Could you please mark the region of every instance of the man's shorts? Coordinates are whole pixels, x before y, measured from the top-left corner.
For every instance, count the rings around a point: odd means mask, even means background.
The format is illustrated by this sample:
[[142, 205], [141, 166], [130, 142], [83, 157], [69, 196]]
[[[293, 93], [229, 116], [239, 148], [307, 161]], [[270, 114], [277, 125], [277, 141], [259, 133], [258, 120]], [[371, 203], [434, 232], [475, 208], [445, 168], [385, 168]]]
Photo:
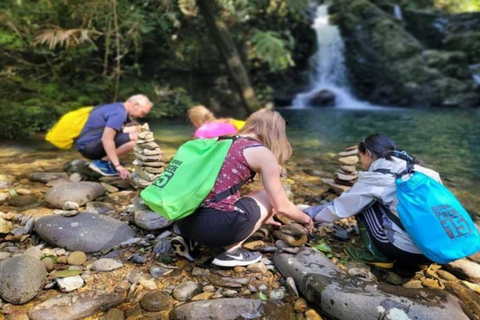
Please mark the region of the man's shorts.
[[211, 208], [205, 207], [201, 207], [189, 216], [176, 222], [177, 225], [183, 237], [196, 241], [203, 245], [214, 248], [226, 247], [239, 242], [247, 238], [253, 231], [261, 216], [260, 208], [255, 199], [248, 197], [243, 197], [235, 203], [236, 211], [226, 212]]
[[[97, 140], [98, 141], [93, 141], [86, 145], [83, 149], [79, 150], [80, 154], [85, 157], [92, 160], [98, 160], [106, 156], [106, 153], [103, 146], [101, 139]], [[120, 146], [130, 142], [130, 138], [129, 133], [122, 133], [124, 132], [115, 134], [114, 140], [116, 148], [120, 147]]]

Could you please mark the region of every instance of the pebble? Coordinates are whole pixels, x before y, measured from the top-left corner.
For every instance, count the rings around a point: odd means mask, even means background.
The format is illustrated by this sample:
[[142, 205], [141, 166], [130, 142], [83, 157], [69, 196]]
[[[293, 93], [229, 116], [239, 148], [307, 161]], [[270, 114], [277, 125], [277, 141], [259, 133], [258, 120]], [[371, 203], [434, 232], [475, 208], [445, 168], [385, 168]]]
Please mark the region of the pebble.
[[68, 262], [67, 263], [68, 257], [66, 256], [62, 256], [57, 258], [57, 263], [60, 264], [67, 264]]
[[116, 287], [114, 291], [118, 293], [122, 293], [127, 292], [131, 285], [129, 281], [127, 280], [122, 280]]
[[269, 295], [269, 299], [274, 300], [283, 300], [285, 297], [285, 292], [281, 289], [274, 289], [276, 290], [272, 290]]
[[172, 272], [173, 272], [174, 269], [170, 269], [162, 267], [156, 266], [155, 266], [150, 269], [150, 275], [154, 278], [161, 278]]
[[141, 279], [139, 283], [141, 285], [146, 289], [151, 291], [156, 290], [157, 290], [157, 286], [154, 280], [150, 279], [151, 280]]
[[91, 265], [91, 270], [96, 271], [104, 272], [107, 271], [112, 271], [120, 268], [123, 267], [123, 263], [119, 261], [112, 259], [107, 258], [103, 258], [94, 262], [92, 266]]
[[53, 270], [53, 262], [51, 258], [49, 257], [47, 257], [42, 260], [43, 264], [44, 263], [46, 270], [50, 272], [51, 271]]
[[196, 295], [202, 292], [202, 288], [201, 284], [192, 281], [188, 281], [183, 283], [182, 283], [176, 287], [175, 288], [173, 292], [173, 296], [176, 300], [181, 301], [187, 301], [194, 297]]
[[359, 161], [359, 160], [358, 156], [346, 156], [348, 157], [343, 157], [339, 158], [339, 161], [341, 165], [356, 165]]
[[215, 292], [215, 287], [211, 285], [206, 285], [208, 286], [204, 286], [203, 289], [204, 292]]
[[102, 182], [101, 181], [101, 185], [104, 187], [106, 191], [110, 193], [114, 193], [119, 191], [119, 189], [109, 184]]
[[307, 309], [307, 303], [305, 299], [301, 298], [299, 298], [299, 299], [295, 301], [294, 308], [295, 312], [300, 313], [304, 313]]
[[78, 213], [78, 211], [76, 210], [63, 210], [61, 214], [63, 215], [61, 216], [68, 217], [72, 217], [77, 215]]
[[401, 285], [402, 281], [402, 278], [397, 274], [393, 272], [388, 272], [386, 277], [385, 280], [387, 282], [393, 285], [397, 285], [395, 286]]
[[222, 295], [225, 297], [229, 298], [233, 298], [238, 296], [238, 292], [234, 290], [230, 289], [226, 289], [222, 291]]
[[70, 292], [76, 290], [80, 288], [84, 285], [84, 281], [82, 277], [78, 275], [76, 276], [69, 277], [63, 278], [57, 278], [57, 283], [62, 292]]
[[73, 174], [69, 176], [69, 180], [74, 183], [82, 181], [82, 177], [81, 174], [77, 173], [73, 173]]
[[135, 254], [131, 256], [132, 261], [137, 264], [144, 264], [146, 261], [146, 257], [138, 255], [139, 254]]
[[452, 274], [444, 270], [439, 270], [436, 272], [439, 277], [445, 280], [452, 281], [457, 280], [459, 279]]
[[293, 278], [292, 277], [288, 277], [286, 280], [287, 288], [289, 293], [294, 296], [299, 297], [299, 293], [297, 289], [296, 285]]
[[263, 241], [260, 240], [256, 241], [250, 242], [243, 244], [243, 248], [244, 248], [251, 251], [257, 251], [261, 249], [262, 248], [266, 247], [266, 245]]
[[323, 319], [315, 310], [311, 309], [307, 311], [306, 310], [305, 317], [306, 315], [306, 320], [321, 320]]
[[170, 305], [170, 300], [169, 296], [165, 294], [160, 291], [154, 291], [148, 293], [144, 296], [140, 302], [141, 307], [145, 310], [151, 312], [157, 312], [168, 309]]
[[240, 266], [238, 266], [234, 268], [234, 272], [237, 273], [244, 273], [246, 269], [247, 268]]
[[37, 246], [35, 246], [28, 248], [24, 253], [25, 255], [29, 255], [38, 259], [40, 259], [42, 255], [42, 253], [41, 249]]
[[191, 300], [191, 301], [206, 300], [213, 298], [214, 292], [204, 292], [194, 296]]
[[106, 316], [105, 320], [123, 320], [125, 319], [124, 314], [124, 312], [116, 308], [112, 308], [114, 309], [110, 309], [106, 315]]
[[411, 280], [409, 281], [402, 286], [405, 288], [415, 289], [419, 289], [423, 288], [422, 282], [419, 280]]
[[256, 263], [255, 263], [248, 266], [246, 270], [251, 273], [260, 273], [264, 274], [268, 271], [264, 263], [260, 262]]
[[30, 190], [22, 188], [19, 188], [15, 190], [18, 193], [16, 194], [23, 195], [28, 195], [32, 193]]
[[250, 283], [247, 287], [249, 291], [251, 291], [253, 293], [257, 292], [257, 288], [253, 285], [251, 284]]
[[262, 284], [258, 286], [258, 291], [263, 292], [267, 290], [268, 289], [266, 285], [264, 284]]
[[9, 198], [9, 194], [7, 193], [0, 193], [0, 203], [4, 202], [5, 201]]
[[86, 262], [87, 258], [84, 252], [80, 251], [76, 251], [74, 252], [73, 252], [69, 255], [67, 260], [68, 264], [73, 265], [81, 265]]
[[78, 210], [79, 208], [79, 204], [75, 202], [71, 201], [67, 201], [67, 203], [66, 201], [62, 208], [64, 210]]
[[56, 249], [55, 250], [55, 251], [57, 255], [58, 256], [62, 256], [66, 254], [66, 250], [62, 248], [58, 248]]

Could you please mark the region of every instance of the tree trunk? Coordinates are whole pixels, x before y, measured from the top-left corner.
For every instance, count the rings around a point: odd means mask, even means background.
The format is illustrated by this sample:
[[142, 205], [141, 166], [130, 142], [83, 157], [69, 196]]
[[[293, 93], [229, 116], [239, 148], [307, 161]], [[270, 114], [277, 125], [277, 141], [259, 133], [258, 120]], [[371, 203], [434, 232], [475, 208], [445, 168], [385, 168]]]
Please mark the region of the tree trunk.
[[255, 97], [254, 91], [250, 83], [247, 72], [242, 62], [241, 58], [224, 22], [216, 16], [215, 11], [216, 7], [215, 6], [214, 0], [197, 0], [197, 4], [204, 19], [208, 27], [214, 42], [215, 42], [224, 60], [227, 65], [243, 104], [247, 111], [247, 112], [251, 113], [261, 108]]

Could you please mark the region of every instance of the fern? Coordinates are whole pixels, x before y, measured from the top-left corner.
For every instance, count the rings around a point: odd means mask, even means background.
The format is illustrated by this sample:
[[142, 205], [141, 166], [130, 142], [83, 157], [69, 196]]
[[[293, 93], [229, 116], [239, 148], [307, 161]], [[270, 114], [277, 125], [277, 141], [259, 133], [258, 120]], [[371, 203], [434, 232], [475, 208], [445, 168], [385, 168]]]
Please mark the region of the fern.
[[288, 41], [282, 39], [277, 32], [255, 30], [252, 40], [253, 48], [252, 46], [251, 58], [257, 58], [264, 62], [268, 63], [271, 71], [276, 71], [284, 69], [294, 65], [291, 55], [290, 48], [293, 44], [293, 39], [290, 37]]

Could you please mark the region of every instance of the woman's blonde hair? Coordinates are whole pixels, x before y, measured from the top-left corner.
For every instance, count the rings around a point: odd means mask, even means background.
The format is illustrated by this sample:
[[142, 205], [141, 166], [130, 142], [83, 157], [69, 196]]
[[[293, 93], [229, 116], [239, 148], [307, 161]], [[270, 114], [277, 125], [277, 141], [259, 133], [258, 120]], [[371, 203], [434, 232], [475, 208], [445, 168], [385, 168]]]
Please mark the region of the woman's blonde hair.
[[286, 135], [286, 123], [282, 116], [276, 111], [269, 109], [262, 109], [250, 115], [242, 129], [236, 134], [247, 134], [254, 133], [259, 139], [276, 157], [280, 164], [284, 164], [286, 160], [292, 155], [292, 149]]
[[197, 127], [202, 126], [203, 124], [212, 122], [216, 120], [216, 119], [212, 112], [202, 105], [198, 105], [188, 110], [188, 116], [191, 122]]

